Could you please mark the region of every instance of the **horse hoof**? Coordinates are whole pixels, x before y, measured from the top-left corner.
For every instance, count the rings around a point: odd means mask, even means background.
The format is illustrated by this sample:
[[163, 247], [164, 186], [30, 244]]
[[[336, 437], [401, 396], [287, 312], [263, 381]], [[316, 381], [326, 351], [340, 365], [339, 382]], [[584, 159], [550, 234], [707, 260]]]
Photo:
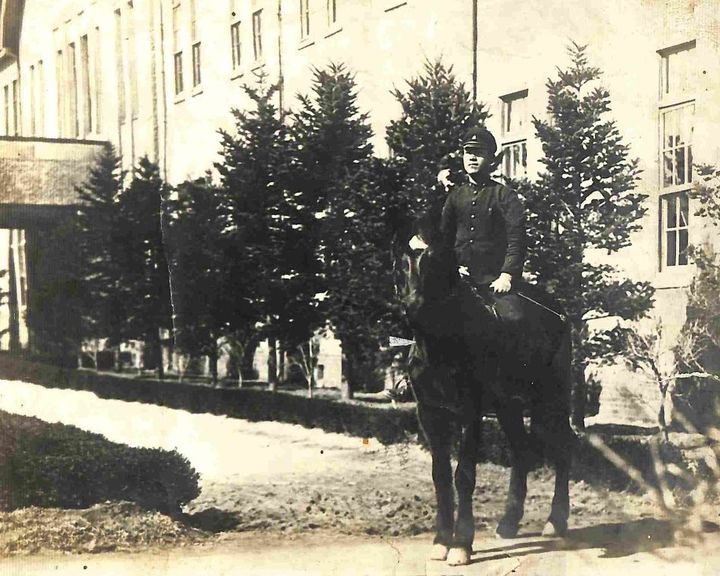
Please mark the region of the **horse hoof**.
[[463, 548], [451, 548], [447, 556], [447, 564], [451, 566], [462, 566], [470, 564], [471, 553], [470, 549], [462, 547]]
[[444, 561], [448, 558], [449, 548], [443, 544], [437, 543], [433, 545], [429, 558], [429, 559], [435, 561]]
[[519, 529], [519, 524], [515, 524], [500, 522], [496, 529], [496, 537], [502, 539], [511, 539], [516, 537], [518, 533]]
[[562, 537], [566, 534], [567, 530], [567, 525], [562, 525], [553, 523], [552, 521], [547, 521], [542, 531], [542, 537]]

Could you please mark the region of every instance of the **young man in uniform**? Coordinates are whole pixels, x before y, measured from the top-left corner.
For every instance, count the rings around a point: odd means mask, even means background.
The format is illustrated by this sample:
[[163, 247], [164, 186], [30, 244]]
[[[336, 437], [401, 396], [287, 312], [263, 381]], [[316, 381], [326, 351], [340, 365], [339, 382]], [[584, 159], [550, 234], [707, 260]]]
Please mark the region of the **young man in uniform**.
[[[461, 274], [467, 277], [472, 284], [483, 288], [487, 287], [495, 302], [496, 309], [502, 320], [515, 325], [522, 317], [522, 307], [517, 294], [510, 292], [521, 282], [526, 246], [524, 209], [517, 195], [505, 186], [491, 179], [490, 174], [495, 166], [497, 146], [494, 136], [483, 126], [477, 126], [468, 131], [463, 142], [463, 164], [467, 177], [464, 183], [453, 186], [442, 211], [441, 234], [445, 243], [454, 249]], [[439, 179], [444, 180], [442, 172]]]

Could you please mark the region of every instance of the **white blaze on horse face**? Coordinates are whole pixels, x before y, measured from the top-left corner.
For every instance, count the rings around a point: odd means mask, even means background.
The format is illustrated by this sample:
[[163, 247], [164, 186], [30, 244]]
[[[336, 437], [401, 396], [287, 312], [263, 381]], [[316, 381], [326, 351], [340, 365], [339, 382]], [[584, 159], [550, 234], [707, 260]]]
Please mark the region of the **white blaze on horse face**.
[[424, 241], [424, 240], [417, 235], [415, 235], [410, 239], [409, 243], [409, 247], [413, 250], [424, 250], [428, 248], [428, 245]]
[[466, 277], [470, 275], [469, 270], [467, 267], [468, 266], [459, 266], [458, 268], [458, 272], [460, 276]]

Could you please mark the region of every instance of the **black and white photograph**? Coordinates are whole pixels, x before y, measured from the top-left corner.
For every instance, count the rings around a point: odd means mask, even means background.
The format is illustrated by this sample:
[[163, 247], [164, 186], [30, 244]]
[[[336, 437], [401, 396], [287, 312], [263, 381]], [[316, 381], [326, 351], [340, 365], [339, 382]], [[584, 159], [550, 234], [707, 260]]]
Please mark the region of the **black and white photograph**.
[[720, 0], [0, 0], [0, 575], [451, 576], [720, 575]]

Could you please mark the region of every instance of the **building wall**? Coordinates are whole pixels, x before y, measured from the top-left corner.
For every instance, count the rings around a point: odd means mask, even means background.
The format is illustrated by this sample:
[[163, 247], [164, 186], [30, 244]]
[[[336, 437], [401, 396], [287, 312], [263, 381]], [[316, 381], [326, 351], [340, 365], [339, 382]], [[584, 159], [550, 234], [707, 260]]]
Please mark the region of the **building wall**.
[[[377, 154], [385, 155], [384, 127], [400, 113], [390, 90], [422, 71], [423, 62], [443, 57], [469, 89], [473, 84], [473, 2], [438, 2], [434, 0], [335, 0], [337, 20], [327, 17], [328, 0], [309, 0], [305, 15], [298, 0], [81, 0], [26, 0], [18, 64], [0, 70], [1, 123], [7, 133], [56, 137], [94, 137], [112, 140], [121, 152], [127, 168], [142, 153], [159, 162], [171, 184], [203, 173], [219, 156], [219, 129], [232, 130], [231, 108], [248, 105], [240, 87], [264, 73], [270, 82], [284, 81], [277, 101], [288, 109], [297, 108], [296, 94], [309, 91], [313, 67], [341, 61], [357, 75], [360, 108], [370, 112]], [[696, 74], [689, 89], [675, 104], [693, 99], [695, 105], [693, 151], [695, 162], [719, 162], [718, 144], [720, 81], [720, 21], [719, 0], [610, 0], [601, 3], [579, 0], [477, 1], [477, 99], [488, 104], [492, 115], [488, 123], [502, 143], [513, 144], [520, 155], [523, 141], [527, 156], [525, 171], [530, 178], [540, 170], [541, 146], [533, 136], [531, 117], [545, 115], [547, 78], [568, 62], [565, 48], [571, 40], [588, 46], [589, 61], [603, 70], [603, 82], [612, 96], [612, 114], [642, 169], [639, 189], [648, 196], [645, 220], [631, 247], [611, 260], [633, 278], [652, 281], [657, 288], [655, 315], [664, 319], [672, 333], [683, 323], [682, 299], [693, 272], [692, 265], [664, 266], [659, 252], [661, 196], [660, 123], [663, 107], [673, 100], [660, 95], [661, 64], [666, 50], [694, 40], [691, 65]], [[690, 206], [690, 243], [717, 242], [717, 234], [696, 222]], [[502, 133], [508, 102], [524, 106], [525, 123]], [[253, 25], [256, 12], [261, 11], [262, 53], [256, 55]], [[73, 98], [70, 43], [75, 44], [77, 99]], [[176, 90], [175, 64], [178, 53], [182, 59], [183, 89]], [[200, 79], [193, 79], [193, 54], [200, 54]], [[233, 56], [233, 25], [238, 32], [240, 51]], [[84, 36], [88, 36], [88, 72], [84, 74]], [[21, 97], [21, 106], [15, 106], [12, 81]], [[57, 50], [63, 50], [63, 66], [58, 66]], [[610, 380], [632, 380], [626, 373]]]

